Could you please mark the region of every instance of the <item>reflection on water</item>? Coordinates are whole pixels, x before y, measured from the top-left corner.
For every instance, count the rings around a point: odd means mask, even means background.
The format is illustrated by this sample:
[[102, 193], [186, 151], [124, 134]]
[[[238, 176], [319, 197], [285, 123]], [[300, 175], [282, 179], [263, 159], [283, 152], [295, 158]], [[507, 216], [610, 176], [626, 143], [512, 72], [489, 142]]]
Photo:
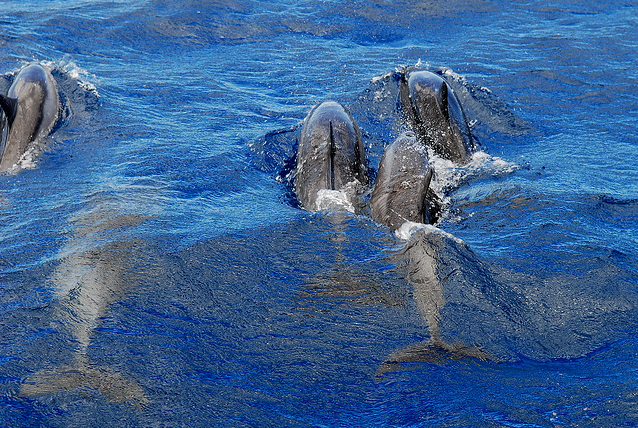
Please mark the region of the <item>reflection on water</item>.
[[319, 214], [328, 221], [323, 225], [326, 229], [322, 234], [323, 241], [327, 241], [324, 247], [329, 249], [330, 264], [308, 278], [302, 289], [301, 298], [324, 298], [356, 304], [380, 304], [388, 306], [405, 306], [405, 295], [400, 293], [404, 290], [398, 290], [388, 285], [378, 273], [369, 271], [364, 264], [356, 264], [347, 256], [352, 246], [353, 221], [357, 217], [346, 211], [337, 211], [333, 212], [323, 212]]
[[327, 270], [310, 279], [307, 285], [303, 287], [302, 294], [312, 298], [326, 298], [356, 304], [379, 304], [396, 307], [405, 305], [404, 298], [398, 292], [387, 287], [374, 278], [370, 277], [369, 273], [355, 269], [347, 263], [339, 260]]

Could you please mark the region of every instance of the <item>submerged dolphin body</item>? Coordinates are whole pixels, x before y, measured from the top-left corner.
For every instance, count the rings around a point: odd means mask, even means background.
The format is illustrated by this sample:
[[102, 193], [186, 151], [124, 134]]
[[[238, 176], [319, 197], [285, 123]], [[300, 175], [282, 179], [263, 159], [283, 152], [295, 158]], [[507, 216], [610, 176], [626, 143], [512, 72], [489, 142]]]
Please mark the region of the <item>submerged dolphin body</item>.
[[111, 212], [99, 213], [80, 218], [73, 237], [61, 251], [64, 255], [50, 279], [53, 285], [55, 322], [74, 338], [69, 348], [72, 353], [72, 362], [59, 367], [45, 368], [29, 375], [21, 384], [19, 395], [23, 397], [36, 397], [82, 389], [90, 389], [98, 391], [111, 401], [122, 402], [142, 407], [148, 403], [142, 387], [133, 379], [106, 367], [100, 367], [90, 361], [89, 348], [96, 329], [112, 302], [122, 298], [130, 287], [132, 266], [131, 255], [137, 244], [129, 241], [116, 241], [101, 247], [87, 249], [99, 234], [137, 225], [144, 221], [144, 216], [122, 215], [111, 218]]
[[427, 150], [416, 138], [413, 132], [406, 132], [398, 137], [394, 142], [387, 146], [380, 162], [376, 182], [370, 198], [372, 218], [396, 231], [406, 221], [418, 223], [430, 223], [432, 216], [428, 209], [427, 193], [433, 174], [433, 170], [429, 163]]
[[427, 146], [432, 148], [439, 156], [457, 163], [465, 163], [474, 148], [474, 142], [469, 129], [465, 114], [453, 90], [442, 77], [429, 71], [414, 69], [402, 73], [400, 84], [400, 104], [409, 125], [415, 132], [419, 140]]
[[446, 303], [444, 283], [449, 276], [456, 275], [468, 280], [470, 276], [463, 266], [457, 262], [471, 253], [466, 243], [435, 227], [406, 223], [401, 227], [401, 233], [412, 235], [405, 245], [395, 256], [407, 269], [406, 279], [411, 286], [417, 308], [428, 328], [430, 336], [428, 340], [412, 344], [392, 352], [380, 366], [377, 375], [400, 368], [396, 364], [417, 362], [436, 363], [454, 359], [471, 357], [483, 361], [490, 360], [495, 361], [494, 357], [475, 344], [467, 345], [459, 342], [453, 343], [444, 339], [441, 329], [442, 311]]
[[301, 132], [297, 154], [296, 174], [294, 180], [294, 190], [302, 206], [311, 211], [323, 209], [321, 198], [325, 191], [340, 191], [346, 194], [346, 204], [356, 211], [359, 204], [357, 198], [361, 187], [367, 185], [368, 181], [365, 152], [359, 129], [350, 113], [339, 103], [332, 101], [326, 101], [313, 108], [304, 120]]
[[58, 117], [59, 111], [59, 96], [56, 83], [50, 72], [38, 64], [33, 63], [26, 66], [18, 73], [8, 91], [7, 95], [0, 95], [0, 105], [4, 114], [2, 134], [2, 140], [0, 144], [0, 171], [7, 171], [17, 164], [32, 142], [47, 135], [51, 130]]

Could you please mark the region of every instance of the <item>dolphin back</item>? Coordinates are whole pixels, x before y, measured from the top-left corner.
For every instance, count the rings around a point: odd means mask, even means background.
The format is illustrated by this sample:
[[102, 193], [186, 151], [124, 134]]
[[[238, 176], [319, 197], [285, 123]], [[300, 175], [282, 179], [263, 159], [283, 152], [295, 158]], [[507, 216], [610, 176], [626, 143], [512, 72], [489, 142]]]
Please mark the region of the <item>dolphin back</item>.
[[2, 158], [0, 162], [0, 171], [9, 169], [18, 162], [27, 149], [30, 143], [47, 135], [53, 127], [58, 117], [59, 109], [59, 96], [56, 84], [50, 72], [38, 64], [29, 64], [18, 73], [5, 98], [6, 103], [11, 102], [15, 104], [12, 112], [2, 106], [8, 123], [8, 128], [4, 135]]
[[473, 149], [474, 145], [465, 114], [453, 90], [442, 77], [429, 71], [414, 69], [404, 73], [400, 83], [400, 104], [408, 123], [416, 133], [420, 141], [434, 150], [440, 157], [459, 163], [465, 162]]
[[397, 138], [394, 142], [387, 146], [380, 162], [376, 182], [370, 197], [370, 201], [372, 216], [375, 220], [388, 226], [393, 230], [398, 229], [404, 222], [409, 221], [417, 223], [430, 223], [430, 214], [427, 209], [426, 196], [433, 173], [428, 157], [427, 150], [416, 138], [415, 133], [407, 132]]
[[360, 134], [359, 128], [349, 112], [339, 102], [327, 101], [313, 108], [305, 119], [301, 132], [297, 154], [297, 164], [294, 182], [295, 192], [302, 206], [309, 210], [316, 210], [317, 193], [322, 189], [329, 190], [353, 190], [349, 188], [368, 185], [367, 169], [365, 158], [365, 151]]

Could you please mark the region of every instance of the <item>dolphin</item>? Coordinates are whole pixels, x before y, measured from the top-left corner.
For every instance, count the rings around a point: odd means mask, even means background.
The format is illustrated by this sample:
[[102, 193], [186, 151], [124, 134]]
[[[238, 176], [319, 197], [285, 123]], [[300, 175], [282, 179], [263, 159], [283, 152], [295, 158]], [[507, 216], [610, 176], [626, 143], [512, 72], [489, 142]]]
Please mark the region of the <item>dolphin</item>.
[[117, 241], [94, 248], [93, 243], [104, 233], [114, 234], [117, 229], [133, 227], [142, 223], [147, 217], [135, 215], [115, 215], [109, 211], [97, 210], [77, 219], [73, 236], [60, 251], [61, 261], [50, 278], [55, 299], [53, 305], [55, 315], [52, 324], [59, 326], [74, 338], [69, 344], [72, 360], [69, 364], [56, 367], [46, 367], [26, 377], [21, 384], [18, 396], [32, 398], [85, 388], [96, 390], [111, 401], [126, 403], [142, 409], [149, 403], [142, 387], [133, 379], [107, 367], [98, 366], [89, 359], [89, 349], [96, 329], [111, 303], [124, 297], [131, 286], [133, 252], [139, 243], [131, 241]]
[[359, 129], [351, 114], [339, 103], [332, 101], [325, 101], [312, 109], [304, 120], [298, 146], [294, 190], [303, 208], [311, 211], [323, 209], [322, 196], [328, 191], [340, 191], [345, 194], [344, 205], [354, 212], [358, 209], [357, 197], [362, 186], [367, 186], [368, 180], [365, 151]]
[[409, 131], [400, 135], [394, 142], [387, 146], [380, 162], [376, 181], [369, 200], [372, 217], [377, 221], [388, 226], [393, 230], [399, 229], [404, 222], [425, 223], [432, 223], [433, 217], [428, 207], [426, 197], [433, 174], [433, 169], [429, 163], [427, 150], [424, 145], [418, 142], [414, 133]]
[[404, 246], [393, 255], [407, 269], [406, 278], [412, 289], [412, 293], [417, 309], [428, 327], [430, 338], [393, 351], [380, 366], [376, 374], [380, 375], [398, 369], [400, 363], [440, 363], [453, 359], [472, 358], [482, 361], [499, 361], [496, 358], [476, 344], [467, 345], [460, 342], [450, 342], [444, 339], [441, 329], [442, 311], [446, 303], [444, 283], [452, 274], [457, 275], [468, 281], [469, 277], [458, 259], [470, 251], [465, 242], [433, 226], [410, 223], [406, 223], [401, 227], [400, 234], [409, 237]]
[[453, 90], [442, 77], [429, 71], [414, 69], [402, 72], [399, 94], [401, 108], [407, 120], [408, 125], [413, 129], [422, 143], [431, 148], [440, 156], [456, 163], [465, 163], [475, 146], [469, 128], [465, 114]]
[[15, 78], [6, 95], [0, 95], [0, 106], [4, 114], [2, 122], [2, 139], [0, 143], [0, 171], [7, 171], [17, 164], [31, 143], [47, 135], [57, 120], [59, 112], [59, 96], [56, 83], [50, 72], [38, 64], [32, 63], [22, 68]]

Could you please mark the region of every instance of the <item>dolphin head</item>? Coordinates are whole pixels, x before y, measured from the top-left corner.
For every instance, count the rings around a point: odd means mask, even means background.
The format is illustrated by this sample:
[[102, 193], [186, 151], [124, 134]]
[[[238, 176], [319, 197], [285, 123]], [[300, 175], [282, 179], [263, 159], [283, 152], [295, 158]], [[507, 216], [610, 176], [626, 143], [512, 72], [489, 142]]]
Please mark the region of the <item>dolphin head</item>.
[[441, 157], [460, 163], [465, 162], [473, 146], [472, 140], [464, 113], [453, 90], [441, 76], [425, 70], [414, 69], [406, 72], [402, 75], [400, 91], [400, 104], [408, 123], [416, 133], [420, 141], [430, 147]]
[[433, 174], [433, 170], [429, 162], [427, 150], [417, 139], [413, 132], [406, 132], [399, 136], [394, 142], [387, 146], [380, 162], [376, 182], [370, 197], [370, 205], [373, 218], [394, 230], [398, 229], [404, 222], [431, 223], [431, 216], [426, 199], [430, 182]]
[[321, 209], [317, 204], [317, 196], [321, 190], [345, 192], [353, 206], [358, 206], [356, 202], [358, 187], [367, 185], [368, 181], [364, 147], [361, 138], [359, 129], [349, 112], [339, 103], [332, 101], [326, 101], [313, 108], [305, 119], [300, 135], [297, 156], [297, 163], [294, 184], [295, 192], [302, 206], [309, 210]]
[[3, 137], [2, 141], [3, 149], [0, 161], [0, 170], [7, 170], [17, 163], [32, 142], [47, 135], [52, 129], [58, 117], [59, 111], [59, 96], [56, 83], [50, 72], [37, 63], [31, 63], [22, 68], [15, 78], [6, 95], [0, 95], [0, 105], [6, 119], [6, 130], [3, 130]]

